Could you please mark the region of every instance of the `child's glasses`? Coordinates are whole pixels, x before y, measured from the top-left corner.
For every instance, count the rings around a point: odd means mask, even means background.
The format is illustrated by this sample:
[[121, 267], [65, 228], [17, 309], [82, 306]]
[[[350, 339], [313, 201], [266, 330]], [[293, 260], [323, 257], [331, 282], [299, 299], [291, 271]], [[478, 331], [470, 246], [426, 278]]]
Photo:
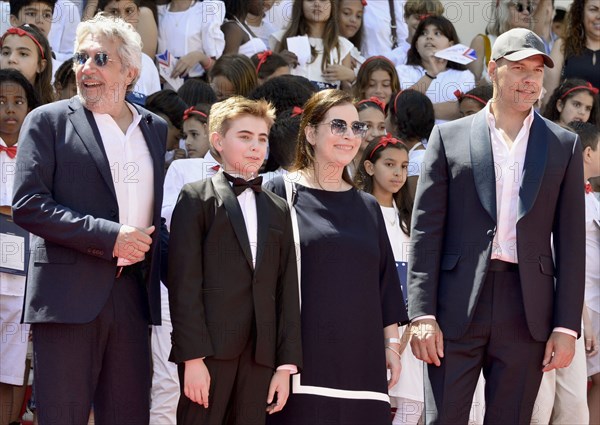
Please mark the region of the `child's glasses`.
[[[317, 125], [330, 125], [330, 128], [333, 135], [340, 136], [344, 136], [348, 129], [348, 125], [346, 121], [341, 119], [332, 119], [331, 121], [319, 124]], [[358, 121], [353, 121], [350, 125], [353, 134], [357, 137], [364, 138], [366, 134], [368, 129], [368, 125], [366, 123]]]
[[[116, 62], [120, 62], [109, 58], [108, 54], [104, 52], [97, 52], [93, 58], [95, 64], [99, 67], [103, 67], [107, 65], [109, 61]], [[74, 63], [80, 65], [84, 65], [90, 57], [88, 53], [84, 52], [76, 52], [73, 56]]]

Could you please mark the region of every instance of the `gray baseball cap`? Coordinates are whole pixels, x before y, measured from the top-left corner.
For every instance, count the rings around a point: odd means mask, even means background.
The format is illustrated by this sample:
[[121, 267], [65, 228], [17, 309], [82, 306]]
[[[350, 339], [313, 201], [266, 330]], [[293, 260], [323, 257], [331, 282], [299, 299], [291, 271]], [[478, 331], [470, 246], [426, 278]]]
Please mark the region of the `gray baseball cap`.
[[545, 52], [545, 45], [541, 38], [533, 32], [527, 29], [521, 28], [516, 28], [505, 32], [499, 36], [493, 44], [491, 56], [492, 60], [496, 61], [501, 58], [505, 58], [510, 61], [518, 61], [536, 55], [541, 55], [547, 68], [554, 68], [554, 61]]

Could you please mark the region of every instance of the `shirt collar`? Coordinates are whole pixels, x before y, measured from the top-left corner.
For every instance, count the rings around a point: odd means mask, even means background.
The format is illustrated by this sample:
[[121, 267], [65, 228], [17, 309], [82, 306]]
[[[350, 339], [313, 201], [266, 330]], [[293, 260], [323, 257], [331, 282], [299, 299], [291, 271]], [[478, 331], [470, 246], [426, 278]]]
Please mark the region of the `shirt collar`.
[[[496, 129], [496, 124], [495, 117], [492, 112], [490, 105], [491, 105], [491, 101], [486, 104], [485, 109], [486, 118], [488, 125], [490, 129]], [[529, 132], [533, 122], [535, 110], [532, 106], [527, 117], [524, 119], [522, 127], [526, 127]]]

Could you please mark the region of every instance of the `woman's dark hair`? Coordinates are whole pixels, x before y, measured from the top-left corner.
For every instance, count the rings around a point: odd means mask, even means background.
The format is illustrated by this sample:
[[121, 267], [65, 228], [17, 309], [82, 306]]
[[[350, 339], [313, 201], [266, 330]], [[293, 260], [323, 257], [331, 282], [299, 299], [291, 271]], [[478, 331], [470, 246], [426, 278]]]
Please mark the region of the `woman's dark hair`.
[[174, 127], [180, 130], [182, 129], [183, 119], [183, 114], [187, 107], [186, 103], [179, 97], [175, 91], [168, 89], [166, 89], [152, 94], [146, 98], [145, 107], [152, 112], [164, 115], [169, 118]]
[[565, 19], [566, 23], [566, 26], [563, 37], [564, 41], [562, 48], [565, 59], [572, 56], [578, 56], [582, 54], [586, 47], [587, 35], [585, 32], [584, 22], [585, 6], [586, 1], [594, 1], [592, 0], [573, 0], [570, 6]]
[[415, 90], [408, 89], [401, 92], [392, 94], [391, 100], [388, 106], [388, 112], [390, 115], [390, 120], [394, 127], [394, 136], [409, 141], [416, 140], [428, 139], [435, 124], [435, 116], [432, 102], [427, 96]]
[[[409, 50], [407, 54], [407, 65], [415, 65], [422, 66], [422, 59], [417, 49], [417, 42], [419, 38], [424, 32], [427, 26], [432, 25], [442, 32], [442, 34], [446, 37], [454, 44], [460, 43], [460, 41], [456, 30], [451, 21], [442, 16], [432, 15], [422, 20], [419, 24], [416, 30]], [[447, 61], [447, 69], [466, 70], [466, 66], [452, 61]]]
[[246, 97], [257, 85], [257, 78], [255, 69], [253, 63], [247, 56], [238, 54], [227, 54], [218, 58], [209, 72], [211, 80], [217, 76], [222, 76], [228, 79], [233, 85], [235, 89], [235, 94]]
[[27, 100], [27, 104], [28, 110], [32, 110], [41, 104], [36, 91], [32, 85], [22, 73], [14, 69], [0, 69], [0, 84], [7, 82], [11, 82], [17, 84], [22, 87], [25, 92]]
[[265, 172], [274, 171], [280, 167], [287, 169], [291, 167], [294, 162], [299, 129], [302, 115], [292, 109], [288, 109], [280, 113], [277, 117], [269, 133], [269, 159], [265, 168]]
[[[408, 149], [401, 139], [398, 143], [389, 143], [384, 147], [378, 147], [380, 140], [388, 136], [378, 136], [368, 144], [364, 151], [358, 167], [354, 181], [358, 188], [368, 193], [372, 194], [374, 189], [373, 176], [368, 174], [364, 164], [367, 160], [374, 164], [380, 159], [382, 152], [389, 148], [392, 148], [406, 151], [408, 155]], [[408, 185], [405, 183], [399, 191], [393, 195], [393, 197], [399, 212], [401, 230], [406, 234], [410, 236], [411, 215], [413, 206], [411, 196], [409, 192]]]
[[240, 18], [246, 16], [248, 12], [248, 4], [249, 0], [223, 0], [225, 7], [225, 18], [232, 21], [235, 17]]
[[276, 109], [276, 113], [278, 114], [285, 110], [302, 105], [311, 97], [314, 92], [314, 87], [309, 81], [304, 78], [291, 75], [284, 75], [270, 79], [261, 85], [255, 88], [247, 97], [253, 100], [264, 99], [271, 103]]
[[558, 111], [557, 104], [559, 100], [564, 104], [567, 100], [583, 90], [587, 92], [593, 97], [593, 104], [588, 121], [589, 122], [596, 125], [600, 124], [600, 116], [599, 97], [597, 93], [593, 93], [593, 88], [590, 83], [585, 80], [573, 78], [564, 80], [554, 91], [544, 109], [542, 115], [546, 118], [554, 122], [558, 122], [560, 117], [560, 112]]
[[258, 57], [262, 54], [266, 54], [263, 52], [252, 55], [251, 59], [257, 71], [257, 76], [259, 80], [264, 80], [271, 76], [278, 68], [290, 66], [280, 54], [276, 53], [272, 53], [266, 57], [266, 59], [260, 64], [261, 59]]
[[[334, 89], [328, 89], [316, 93], [304, 104], [302, 117], [298, 134], [297, 147], [293, 169], [298, 170], [309, 169], [315, 167], [315, 162], [314, 147], [307, 140], [305, 129], [322, 123], [328, 111], [333, 107], [347, 104], [353, 106], [353, 99], [350, 94], [340, 90]], [[353, 186], [355, 186], [346, 166], [343, 171], [342, 177], [344, 181]]]
[[211, 105], [217, 102], [217, 98], [211, 86], [203, 80], [194, 78], [188, 78], [178, 90], [177, 93], [182, 100], [189, 106], [200, 104], [206, 104]]

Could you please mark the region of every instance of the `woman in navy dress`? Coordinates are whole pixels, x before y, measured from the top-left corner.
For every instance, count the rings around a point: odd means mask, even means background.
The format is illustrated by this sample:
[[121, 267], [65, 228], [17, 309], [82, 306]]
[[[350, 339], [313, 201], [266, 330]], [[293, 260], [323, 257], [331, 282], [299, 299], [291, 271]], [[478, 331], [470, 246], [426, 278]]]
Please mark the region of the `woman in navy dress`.
[[[299, 133], [295, 170], [286, 177], [293, 182], [293, 202], [297, 217], [301, 258], [300, 263], [301, 272], [300, 283], [304, 367], [300, 374], [292, 375], [291, 394], [283, 411], [268, 417], [267, 424], [389, 424], [391, 419], [388, 390], [397, 381], [400, 371], [398, 324], [408, 321], [392, 251], [387, 236], [383, 216], [375, 198], [354, 188], [346, 168], [356, 154], [366, 131], [366, 125], [358, 121], [358, 114], [349, 95], [338, 90], [326, 90], [315, 94], [305, 105]], [[266, 187], [285, 198], [286, 187], [281, 177], [268, 183]], [[391, 370], [391, 380], [387, 381], [386, 368]]]

